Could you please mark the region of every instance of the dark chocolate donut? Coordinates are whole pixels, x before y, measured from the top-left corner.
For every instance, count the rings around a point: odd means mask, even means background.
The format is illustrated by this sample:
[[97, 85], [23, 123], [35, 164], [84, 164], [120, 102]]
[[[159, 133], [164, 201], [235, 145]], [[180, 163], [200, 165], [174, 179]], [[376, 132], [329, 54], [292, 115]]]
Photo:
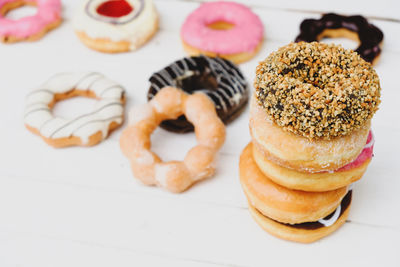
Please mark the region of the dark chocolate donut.
[[[248, 100], [248, 92], [247, 83], [239, 68], [229, 61], [221, 58], [212, 58], [202, 55], [195, 57], [187, 57], [177, 61], [152, 75], [149, 79], [151, 85], [147, 97], [150, 101], [163, 87], [172, 86], [181, 89], [188, 93], [201, 92], [205, 93], [215, 104], [217, 113], [221, 120], [226, 124], [236, 118], [245, 107]], [[182, 133], [193, 131], [193, 126], [184, 116], [180, 116], [177, 120], [165, 120], [160, 126], [169, 131]]]
[[307, 19], [302, 22], [300, 26], [300, 34], [296, 37], [295, 42], [305, 41], [306, 42], [318, 41], [325, 37], [329, 37], [329, 34], [325, 35], [324, 30], [335, 30], [344, 29], [353, 32], [358, 35], [360, 43], [359, 47], [355, 51], [365, 60], [371, 63], [378, 57], [381, 51], [380, 46], [383, 40], [383, 34], [381, 30], [367, 21], [364, 17], [359, 15], [351, 16], [344, 16], [332, 13], [324, 14], [320, 19]]

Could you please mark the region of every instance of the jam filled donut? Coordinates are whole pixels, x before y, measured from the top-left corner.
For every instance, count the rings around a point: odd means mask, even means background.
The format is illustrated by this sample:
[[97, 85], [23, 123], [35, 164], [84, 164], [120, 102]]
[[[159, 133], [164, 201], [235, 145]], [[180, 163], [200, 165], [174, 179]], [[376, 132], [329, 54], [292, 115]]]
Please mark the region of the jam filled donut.
[[263, 25], [259, 17], [255, 14], [247, 7], [238, 3], [222, 1], [218, 1], [203, 4], [186, 18], [181, 30], [181, 36], [184, 48], [189, 55], [194, 56], [201, 54], [214, 57], [217, 56], [225, 58], [238, 64], [248, 60], [256, 54], [260, 48], [263, 38]]
[[[61, 73], [54, 76], [37, 89], [28, 94], [26, 101], [26, 106], [24, 116], [24, 122], [27, 128], [32, 132], [39, 135], [50, 145], [57, 147], [63, 147], [76, 145], [89, 146], [95, 145], [108, 136], [110, 132], [121, 125], [123, 121], [123, 114], [125, 98], [125, 90], [118, 84], [106, 78], [102, 75], [98, 73], [93, 72], [91, 73]], [[97, 101], [92, 112], [84, 114], [72, 119], [68, 119], [57, 117], [52, 114], [52, 108], [58, 101], [70, 98], [76, 96], [82, 96], [97, 99]]]
[[98, 51], [110, 53], [125, 52], [137, 49], [149, 40], [155, 33], [158, 27], [158, 15], [152, 0], [85, 0], [81, 6], [77, 10], [74, 20], [74, 24], [75, 32], [82, 42], [90, 48]]
[[[40, 39], [45, 33], [58, 26], [62, 22], [61, 13], [61, 0], [0, 0], [0, 41], [7, 43], [11, 43], [19, 41], [34, 41]], [[8, 19], [5, 17], [8, 12], [23, 5], [32, 5], [37, 7], [37, 12], [35, 15], [29, 16], [16, 20]]]
[[295, 40], [296, 42], [305, 41], [307, 42], [318, 41], [324, 38], [346, 37], [360, 43], [359, 46], [355, 51], [365, 60], [370, 63], [375, 64], [381, 52], [381, 47], [383, 40], [383, 34], [381, 30], [367, 21], [364, 17], [358, 15], [356, 16], [344, 16], [332, 13], [323, 15], [320, 19], [307, 19], [302, 22], [300, 26], [300, 33]]
[[330, 191], [322, 192], [308, 192], [289, 189], [275, 183], [262, 173], [253, 159], [252, 154], [252, 144], [249, 144], [244, 150], [241, 155], [239, 164], [240, 174], [240, 181], [246, 196], [249, 202], [249, 209], [251, 214], [257, 223], [266, 231], [280, 238], [293, 241], [307, 243], [313, 242], [330, 234], [340, 227], [347, 219], [351, 201], [352, 191], [345, 187]]
[[283, 167], [267, 159], [268, 158], [258, 146], [253, 143], [253, 158], [262, 172], [269, 178], [276, 183], [288, 188], [312, 192], [320, 192], [332, 190], [344, 187], [358, 180], [362, 177], [371, 161], [373, 153], [374, 138], [370, 130], [368, 137], [367, 142], [362, 151], [355, 160], [336, 170], [328, 172], [319, 172], [315, 173], [305, 172], [299, 172], [295, 170]]
[[[248, 101], [248, 92], [247, 83], [239, 68], [229, 61], [221, 58], [211, 58], [204, 56], [190, 57], [179, 60], [152, 75], [149, 80], [151, 84], [148, 94], [148, 100], [152, 99], [161, 89], [167, 86], [171, 86], [179, 88], [190, 94], [197, 92], [201, 92], [207, 95], [214, 103], [216, 107], [217, 113], [224, 123], [228, 123], [233, 120], [239, 115], [246, 105]], [[182, 116], [175, 120], [169, 120], [162, 122], [161, 127], [167, 130], [175, 132], [186, 132], [193, 131], [193, 125], [184, 118], [186, 117]]]
[[[144, 184], [161, 186], [172, 192], [181, 192], [185, 190], [197, 181], [207, 178], [214, 174], [215, 170], [214, 162], [216, 153], [224, 143], [225, 137], [225, 128], [223, 123], [218, 117], [216, 113], [214, 104], [206, 95], [199, 93], [188, 95], [179, 89], [171, 87], [165, 87], [148, 103], [133, 109], [130, 113], [130, 126], [123, 131], [120, 140], [121, 149], [125, 156], [129, 158], [131, 162], [131, 166], [134, 176], [141, 180]], [[177, 161], [163, 162], [155, 153], [150, 150], [151, 146], [151, 142], [150, 135], [164, 119], [174, 119], [183, 114], [195, 127], [195, 132], [198, 145], [192, 148], [185, 157], [183, 161]]]
[[255, 83], [256, 93], [256, 103], [251, 105], [250, 127], [254, 142], [270, 160], [284, 167], [306, 172], [313, 172], [334, 171], [355, 160], [362, 151], [367, 141], [372, 117], [378, 109], [381, 88], [378, 75], [369, 63], [363, 60], [358, 54], [351, 50], [347, 50], [339, 46], [315, 42], [310, 43], [300, 42], [290, 44], [273, 53], [257, 67]]

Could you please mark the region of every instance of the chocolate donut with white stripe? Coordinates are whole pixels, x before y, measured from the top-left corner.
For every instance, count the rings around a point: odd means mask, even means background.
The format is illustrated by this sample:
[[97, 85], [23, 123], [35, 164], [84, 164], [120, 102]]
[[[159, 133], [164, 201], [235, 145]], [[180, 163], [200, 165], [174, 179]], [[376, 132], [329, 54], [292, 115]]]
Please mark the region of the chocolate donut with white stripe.
[[[248, 101], [248, 89], [246, 80], [240, 70], [230, 61], [220, 58], [212, 58], [203, 55], [195, 57], [188, 57], [178, 60], [161, 70], [153, 74], [149, 79], [151, 85], [147, 95], [149, 101], [164, 87], [171, 86], [182, 89], [189, 94], [200, 91], [204, 93], [214, 102], [218, 116], [226, 124], [233, 120], [239, 115], [246, 105]], [[166, 120], [160, 126], [169, 131], [182, 133], [193, 131], [193, 125], [182, 116], [175, 120]]]

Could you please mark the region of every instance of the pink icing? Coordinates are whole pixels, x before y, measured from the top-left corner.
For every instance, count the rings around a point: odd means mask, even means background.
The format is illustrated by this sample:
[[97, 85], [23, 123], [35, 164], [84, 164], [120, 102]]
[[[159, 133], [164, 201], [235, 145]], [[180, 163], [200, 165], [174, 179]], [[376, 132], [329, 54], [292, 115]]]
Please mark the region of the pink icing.
[[345, 171], [350, 170], [354, 168], [356, 168], [362, 165], [364, 162], [372, 157], [373, 153], [374, 140], [372, 132], [370, 130], [367, 140], [367, 142], [364, 148], [358, 157], [352, 162], [348, 164], [337, 170], [338, 171]]
[[[47, 25], [53, 23], [61, 18], [61, 0], [28, 0], [33, 3], [37, 6], [37, 13], [32, 16], [28, 16], [17, 20], [13, 20], [0, 16], [0, 36], [11, 36], [19, 38], [26, 38], [33, 35], [37, 34], [44, 30]], [[15, 0], [0, 0], [0, 8], [9, 3], [17, 1]]]
[[[219, 1], [215, 2], [204, 3], [187, 17], [181, 29], [181, 36], [184, 42], [191, 46], [195, 47], [201, 50], [221, 54], [234, 54], [244, 52], [253, 52], [257, 47], [263, 37], [263, 25], [259, 17], [255, 14], [247, 7], [241, 4], [230, 2]], [[216, 22], [226, 22], [234, 25], [233, 29], [225, 30], [218, 30], [212, 29], [206, 26]]]

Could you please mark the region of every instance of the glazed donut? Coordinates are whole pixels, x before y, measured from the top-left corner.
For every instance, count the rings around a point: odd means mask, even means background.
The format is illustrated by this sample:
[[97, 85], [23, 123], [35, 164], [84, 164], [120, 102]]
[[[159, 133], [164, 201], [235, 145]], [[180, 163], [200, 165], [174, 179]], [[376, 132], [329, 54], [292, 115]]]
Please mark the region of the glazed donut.
[[365, 123], [361, 129], [358, 129], [347, 135], [329, 140], [312, 139], [311, 140], [284, 130], [273, 122], [265, 111], [259, 104], [255, 96], [253, 96], [250, 102], [250, 116], [249, 125], [253, 143], [261, 154], [269, 161], [280, 166], [302, 172], [314, 173], [334, 171], [355, 160], [362, 150], [366, 143], [370, 127], [370, 122]]
[[[0, 0], [0, 41], [7, 43], [11, 43], [19, 41], [34, 41], [40, 39], [45, 33], [58, 26], [62, 22], [61, 13], [61, 0]], [[37, 7], [37, 13], [34, 15], [25, 17], [17, 20], [8, 19], [4, 16], [10, 11], [24, 5], [32, 5]]]
[[265, 157], [263, 152], [259, 151], [259, 148], [253, 145], [253, 157], [259, 168], [266, 176], [276, 183], [291, 189], [319, 192], [332, 190], [347, 186], [352, 183], [360, 179], [366, 170], [370, 162], [372, 157], [374, 140], [371, 132], [370, 131], [367, 141], [367, 143], [362, 151], [354, 161], [335, 171], [314, 173], [299, 172], [294, 170], [282, 167], [269, 160]]
[[328, 14], [324, 14], [320, 19], [307, 19], [302, 22], [300, 26], [300, 33], [295, 40], [297, 42], [304, 41], [308, 42], [319, 41], [324, 38], [329, 38], [346, 37], [359, 43], [359, 47], [355, 50], [365, 61], [375, 64], [381, 52], [381, 47], [383, 40], [383, 34], [381, 30], [375, 26], [369, 23], [365, 17], [359, 15], [353, 16], [344, 16], [332, 13]]
[[74, 26], [76, 34], [83, 43], [90, 48], [98, 51], [110, 53], [125, 52], [137, 49], [145, 43], [154, 35], [158, 28], [158, 15], [152, 0], [85, 0], [78, 9], [74, 18]]
[[259, 211], [266, 216], [276, 221], [288, 224], [297, 224], [307, 222], [314, 222], [326, 217], [333, 212], [340, 204], [347, 192], [347, 188], [343, 187], [335, 190], [323, 192], [308, 192], [289, 189], [275, 183], [262, 173], [257, 166], [252, 155], [252, 144], [249, 144], [244, 150], [241, 155], [239, 164], [240, 176], [240, 182], [251, 206], [255, 207]]
[[[163, 87], [170, 86], [179, 88], [190, 94], [197, 92], [201, 92], [205, 94], [214, 102], [218, 116], [227, 124], [241, 114], [248, 101], [248, 92], [247, 83], [239, 68], [229, 61], [221, 58], [211, 58], [204, 56], [190, 57], [176, 61], [163, 69], [153, 74], [149, 80], [151, 84], [148, 94], [148, 100], [151, 100]], [[193, 126], [184, 116], [180, 116], [177, 120], [169, 120], [162, 122], [161, 127], [167, 130], [180, 133], [193, 131]]]
[[[37, 89], [27, 95], [24, 119], [25, 126], [32, 132], [41, 136], [46, 143], [55, 147], [63, 147], [76, 145], [91, 146], [97, 144], [108, 136], [110, 132], [122, 124], [123, 120], [123, 108], [125, 100], [125, 90], [118, 84], [106, 78], [101, 74], [93, 72], [88, 72], [84, 73], [61, 73], [54, 76]], [[68, 119], [57, 117], [52, 114], [52, 108], [56, 102], [73, 97], [76, 96], [81, 96], [98, 99], [92, 112], [77, 117], [72, 119]]]
[[217, 56], [230, 60], [238, 64], [252, 58], [260, 49], [263, 38], [263, 25], [259, 17], [255, 14], [247, 7], [238, 3], [221, 1], [204, 3], [187, 17], [181, 29], [181, 36], [184, 48], [189, 55], [194, 56], [201, 54], [214, 57]]
[[[352, 191], [349, 191], [343, 199], [339, 207], [331, 214], [322, 220], [292, 225], [281, 223], [265, 216], [253, 206], [249, 205], [249, 211], [256, 222], [266, 231], [275, 236], [286, 240], [304, 243], [310, 243], [318, 240], [332, 233], [345, 223], [349, 213], [352, 195]], [[327, 221], [333, 224], [326, 224]]]
[[[188, 96], [181, 90], [171, 87], [165, 87], [149, 102], [142, 106], [136, 107], [130, 114], [131, 119], [129, 127], [123, 131], [120, 140], [121, 149], [124, 155], [130, 159], [133, 174], [145, 184], [150, 185], [158, 185], [163, 187], [172, 192], [178, 193], [184, 191], [194, 183], [205, 178], [212, 176], [215, 172], [215, 168], [213, 164], [215, 158], [215, 154], [223, 144], [225, 139], [225, 128], [223, 123], [217, 116], [214, 105], [205, 94], [197, 93]], [[155, 153], [150, 150], [151, 144], [150, 135], [164, 119], [174, 119], [183, 114], [194, 125], [195, 129], [196, 138], [199, 144], [192, 148], [185, 157], [183, 162], [177, 161], [163, 162]]]

